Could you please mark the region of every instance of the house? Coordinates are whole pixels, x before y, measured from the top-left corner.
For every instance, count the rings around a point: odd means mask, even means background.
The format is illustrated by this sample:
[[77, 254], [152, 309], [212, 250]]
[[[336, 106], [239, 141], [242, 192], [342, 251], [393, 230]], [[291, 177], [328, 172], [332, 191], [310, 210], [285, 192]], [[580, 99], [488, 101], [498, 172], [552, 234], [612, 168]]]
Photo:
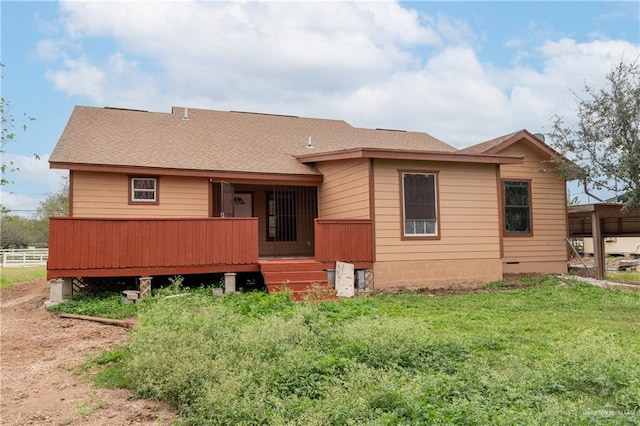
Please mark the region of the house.
[[[605, 243], [604, 248], [605, 255], [627, 256], [640, 257], [640, 237], [624, 237], [608, 236], [603, 238]], [[593, 238], [588, 237], [584, 239], [584, 246], [583, 250], [584, 254], [594, 255], [594, 249]]]
[[70, 204], [69, 217], [51, 219], [48, 279], [68, 280], [72, 277], [156, 276], [224, 271], [232, 281], [235, 273], [261, 273], [270, 289], [285, 281], [303, 288], [313, 281], [326, 281], [325, 269], [333, 268], [336, 261], [352, 262], [370, 288], [474, 286], [501, 279], [503, 273], [566, 272], [567, 265], [566, 237], [567, 233], [565, 181], [552, 171], [541, 173], [554, 151], [526, 129], [460, 150], [425, 133], [380, 129], [358, 129], [343, 121], [256, 113], [215, 111], [174, 107], [171, 114], [110, 108], [76, 107], [49, 160], [52, 168], [69, 170]]

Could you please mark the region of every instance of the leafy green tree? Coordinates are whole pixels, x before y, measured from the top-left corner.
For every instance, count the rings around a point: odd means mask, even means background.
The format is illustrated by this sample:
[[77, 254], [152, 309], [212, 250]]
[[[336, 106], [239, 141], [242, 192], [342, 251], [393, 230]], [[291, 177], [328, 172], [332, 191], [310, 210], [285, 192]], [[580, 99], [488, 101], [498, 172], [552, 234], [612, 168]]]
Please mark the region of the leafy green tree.
[[0, 219], [0, 249], [15, 248], [22, 248], [28, 246], [27, 228], [26, 223], [27, 219], [21, 217], [4, 214]]
[[46, 198], [42, 201], [40, 203], [34, 216], [34, 219], [39, 220], [48, 220], [52, 216], [67, 216], [69, 209], [69, 188], [68, 179], [66, 176], [58, 192], [48, 194]]
[[586, 188], [605, 189], [626, 194], [628, 199], [623, 208], [624, 213], [640, 206], [640, 64], [637, 59], [631, 62], [620, 61], [606, 76], [607, 86], [601, 90], [585, 83], [586, 100], [576, 95], [578, 123], [575, 127], [567, 126], [562, 117], [556, 116], [550, 136], [552, 145], [563, 155], [572, 160], [571, 164], [558, 157], [554, 160], [555, 166], [566, 177], [583, 180]]
[[31, 218], [27, 218], [13, 215], [9, 212], [3, 212], [0, 221], [0, 248], [20, 248], [30, 246], [45, 246], [48, 244], [49, 226], [49, 218], [52, 216], [68, 216], [68, 181], [66, 178], [58, 192], [50, 194], [39, 204], [37, 210]]

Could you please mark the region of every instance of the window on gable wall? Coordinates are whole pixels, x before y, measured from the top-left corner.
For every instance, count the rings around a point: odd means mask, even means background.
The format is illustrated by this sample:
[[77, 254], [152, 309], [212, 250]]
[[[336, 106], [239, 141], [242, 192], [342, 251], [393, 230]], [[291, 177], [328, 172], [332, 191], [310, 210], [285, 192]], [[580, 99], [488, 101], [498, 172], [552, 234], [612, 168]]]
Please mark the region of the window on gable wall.
[[152, 204], [158, 202], [158, 179], [150, 177], [130, 177], [130, 203], [148, 203]]
[[531, 221], [530, 181], [503, 181], [504, 211], [504, 228], [505, 234], [520, 235], [530, 235], [532, 230]]
[[438, 236], [437, 208], [437, 184], [436, 173], [425, 173], [403, 172], [402, 177], [403, 236], [408, 237], [434, 237]]

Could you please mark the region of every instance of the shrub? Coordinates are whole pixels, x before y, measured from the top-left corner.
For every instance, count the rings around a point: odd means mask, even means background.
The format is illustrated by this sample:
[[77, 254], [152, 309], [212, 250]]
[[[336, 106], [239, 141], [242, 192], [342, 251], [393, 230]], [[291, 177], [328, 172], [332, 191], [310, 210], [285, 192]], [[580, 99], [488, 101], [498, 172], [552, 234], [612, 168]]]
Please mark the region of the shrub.
[[640, 294], [572, 284], [560, 287], [555, 279], [541, 279], [524, 289], [501, 292], [483, 292], [463, 296], [431, 297], [415, 293], [385, 295], [334, 302], [293, 303], [289, 295], [245, 294], [214, 298], [208, 292], [190, 291], [189, 296], [169, 299], [160, 298], [142, 305], [130, 342], [122, 354], [105, 356], [109, 366], [120, 366], [130, 386], [140, 396], [171, 401], [186, 424], [274, 424], [303, 425], [358, 424], [634, 424], [640, 417], [640, 354], [638, 350]]

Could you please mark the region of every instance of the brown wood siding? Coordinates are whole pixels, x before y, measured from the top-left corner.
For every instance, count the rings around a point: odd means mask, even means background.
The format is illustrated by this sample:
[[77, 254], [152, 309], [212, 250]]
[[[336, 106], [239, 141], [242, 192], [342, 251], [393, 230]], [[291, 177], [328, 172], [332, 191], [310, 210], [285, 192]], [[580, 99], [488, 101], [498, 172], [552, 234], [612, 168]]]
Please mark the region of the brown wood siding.
[[74, 217], [96, 217], [147, 218], [208, 217], [209, 211], [209, 182], [208, 178], [194, 177], [162, 176], [159, 182], [159, 205], [128, 205], [128, 194], [129, 180], [127, 174], [75, 171], [71, 183], [73, 193], [71, 210]]
[[[376, 262], [430, 261], [437, 260], [500, 259], [499, 219], [497, 209], [497, 185], [494, 165], [375, 160], [375, 208]], [[434, 170], [439, 171], [437, 184], [439, 205], [440, 240], [401, 240], [401, 227], [400, 206], [401, 198], [398, 175], [399, 169]]]
[[338, 261], [354, 263], [359, 262], [372, 262], [373, 258], [371, 220], [357, 220], [353, 219], [339, 220], [315, 219], [315, 260], [319, 262], [333, 262]]
[[[525, 157], [524, 164], [518, 165], [500, 165], [500, 179], [518, 179], [531, 180], [532, 227], [533, 231], [533, 236], [504, 236], [504, 254], [505, 272], [513, 272], [525, 270], [521, 267], [508, 265], [507, 262], [531, 263], [532, 267], [536, 264], [542, 267], [551, 263], [566, 263], [567, 257], [567, 247], [565, 239], [567, 232], [565, 181], [553, 172], [540, 173], [540, 168], [550, 166], [542, 161], [549, 160], [540, 151], [523, 142], [517, 142], [500, 153], [506, 155], [516, 155]], [[544, 268], [538, 272], [547, 272]], [[554, 271], [559, 268], [555, 264]]]
[[167, 270], [179, 273], [180, 268], [200, 268], [205, 271], [207, 267], [228, 265], [228, 272], [234, 271], [234, 265], [258, 265], [258, 224], [256, 218], [153, 219], [100, 219], [78, 218], [50, 218], [48, 278], [76, 276], [122, 276], [133, 272]]
[[318, 163], [317, 167], [323, 175], [323, 182], [319, 189], [319, 217], [326, 219], [370, 219], [369, 209], [370, 205], [369, 192], [369, 160], [363, 158], [340, 161], [329, 161], [325, 163]]

